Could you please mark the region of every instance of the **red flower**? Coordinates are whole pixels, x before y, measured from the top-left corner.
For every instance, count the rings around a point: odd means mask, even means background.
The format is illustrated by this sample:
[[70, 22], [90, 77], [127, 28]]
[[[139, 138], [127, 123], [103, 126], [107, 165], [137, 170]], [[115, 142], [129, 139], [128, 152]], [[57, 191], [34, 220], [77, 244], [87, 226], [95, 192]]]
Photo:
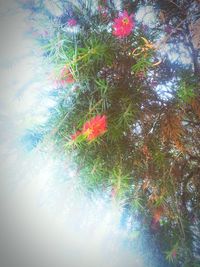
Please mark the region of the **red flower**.
[[77, 25], [77, 21], [76, 20], [72, 18], [73, 19], [69, 19], [67, 23], [69, 27], [72, 27]]
[[81, 131], [77, 131], [77, 132], [71, 135], [72, 140], [74, 141], [78, 138], [77, 137], [81, 135]]
[[117, 194], [117, 192], [118, 190], [116, 186], [114, 187], [113, 187], [111, 191], [111, 196], [113, 200], [116, 196]]
[[61, 74], [60, 72], [61, 78], [61, 84], [64, 85], [66, 83], [71, 83], [75, 82], [75, 81], [72, 74], [69, 69], [68, 70], [66, 66], [64, 66], [61, 70]]
[[164, 210], [162, 206], [161, 206], [159, 207], [158, 207], [154, 210], [153, 215], [153, 222], [156, 223], [160, 221], [160, 219], [164, 212]]
[[97, 137], [103, 134], [107, 131], [107, 122], [106, 117], [104, 114], [103, 116], [97, 115], [97, 116], [93, 118], [89, 121], [86, 122], [83, 126], [82, 134], [86, 135], [88, 141], [94, 140]]
[[172, 252], [172, 257], [175, 258], [176, 258], [177, 254], [177, 252], [175, 248]]
[[114, 29], [113, 34], [114, 35], [118, 37], [125, 37], [129, 35], [132, 31], [133, 27], [134, 29], [135, 24], [132, 18], [134, 16], [132, 15], [128, 15], [127, 11], [125, 11], [119, 15], [119, 17], [114, 20], [113, 29]]

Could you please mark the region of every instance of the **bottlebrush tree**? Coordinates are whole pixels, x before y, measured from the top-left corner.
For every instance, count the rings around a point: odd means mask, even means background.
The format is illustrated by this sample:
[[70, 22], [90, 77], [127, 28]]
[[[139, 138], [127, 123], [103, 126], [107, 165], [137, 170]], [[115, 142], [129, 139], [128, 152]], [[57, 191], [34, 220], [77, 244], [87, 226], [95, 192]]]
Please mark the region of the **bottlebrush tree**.
[[[53, 66], [53, 76], [58, 92], [57, 100], [58, 104], [48, 122], [48, 133], [53, 139], [58, 148], [65, 152], [77, 165], [77, 174], [85, 187], [91, 194], [97, 191], [104, 192], [127, 208], [130, 215], [141, 223], [141, 231], [148, 233], [150, 245], [154, 243], [171, 266], [199, 266], [199, 237], [200, 213], [200, 129], [199, 40], [197, 28], [199, 21], [199, 1], [171, 1], [167, 0], [157, 1], [121, 1], [120, 7], [113, 1], [60, 1], [63, 12], [59, 17], [48, 16], [51, 27], [44, 29], [47, 33], [38, 35], [47, 61]], [[149, 26], [136, 18], [140, 9], [148, 5], [154, 11], [155, 25]], [[189, 59], [186, 65], [180, 60]]]

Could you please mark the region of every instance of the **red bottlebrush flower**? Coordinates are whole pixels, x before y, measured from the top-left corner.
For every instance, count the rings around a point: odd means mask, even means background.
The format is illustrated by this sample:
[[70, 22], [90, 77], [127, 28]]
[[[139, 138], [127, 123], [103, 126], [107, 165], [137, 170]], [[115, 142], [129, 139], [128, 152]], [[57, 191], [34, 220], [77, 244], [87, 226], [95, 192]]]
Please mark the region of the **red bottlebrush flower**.
[[177, 254], [177, 252], [175, 248], [172, 252], [172, 257], [175, 258], [176, 258]]
[[160, 228], [160, 219], [164, 212], [164, 211], [163, 207], [159, 206], [161, 207], [156, 208], [153, 213], [153, 216], [151, 222], [151, 229], [154, 231], [158, 231]]
[[162, 215], [163, 215], [164, 211], [163, 207], [159, 207], [157, 208], [156, 208], [153, 214], [153, 219], [154, 223], [155, 223], [159, 222]]
[[113, 34], [114, 35], [118, 37], [125, 37], [129, 35], [132, 31], [135, 25], [135, 24], [132, 18], [134, 16], [132, 15], [128, 15], [127, 11], [125, 11], [119, 15], [119, 17], [114, 20], [113, 29], [114, 29]]
[[65, 66], [61, 69], [61, 74], [60, 72], [61, 78], [61, 84], [64, 85], [66, 83], [74, 83], [75, 81], [72, 74], [69, 69]]
[[117, 192], [118, 190], [116, 186], [114, 187], [113, 187], [111, 191], [111, 195], [112, 199], [116, 199], [115, 198], [117, 194]]
[[86, 122], [83, 126], [82, 134], [86, 135], [88, 141], [94, 140], [94, 139], [103, 134], [107, 131], [107, 120], [105, 115], [102, 116], [98, 115], [97, 116], [93, 118], [89, 121]]
[[77, 131], [77, 132], [71, 135], [71, 138], [74, 142], [77, 138], [77, 137], [81, 135], [81, 131]]
[[73, 19], [69, 19], [67, 23], [69, 27], [72, 27], [77, 25], [77, 21], [76, 20], [72, 18]]

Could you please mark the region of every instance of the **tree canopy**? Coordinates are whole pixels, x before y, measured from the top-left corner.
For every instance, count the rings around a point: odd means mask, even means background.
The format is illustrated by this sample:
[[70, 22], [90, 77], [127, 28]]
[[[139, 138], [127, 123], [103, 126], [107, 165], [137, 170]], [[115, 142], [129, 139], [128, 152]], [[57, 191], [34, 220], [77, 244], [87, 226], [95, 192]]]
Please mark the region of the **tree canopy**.
[[[47, 138], [51, 138], [56, 146], [76, 163], [76, 170], [81, 182], [90, 195], [98, 191], [108, 195], [111, 201], [119, 201], [131, 218], [135, 221], [139, 221], [141, 226], [140, 231], [148, 237], [140, 242], [147, 242], [152, 248], [152, 255], [158, 254], [159, 266], [200, 266], [200, 138], [200, 63], [199, 59], [200, 43], [200, 2], [193, 0], [176, 0], [94, 1], [66, 1], [52, 1], [61, 13], [55, 15], [50, 8], [44, 9], [43, 1], [33, 1], [28, 7], [32, 12], [33, 29], [41, 46], [46, 61], [52, 68], [51, 78], [55, 83], [55, 97], [57, 104], [43, 130]], [[148, 257], [143, 250], [148, 263], [146, 266], [152, 266]], [[39, 17], [34, 13], [42, 7]]]

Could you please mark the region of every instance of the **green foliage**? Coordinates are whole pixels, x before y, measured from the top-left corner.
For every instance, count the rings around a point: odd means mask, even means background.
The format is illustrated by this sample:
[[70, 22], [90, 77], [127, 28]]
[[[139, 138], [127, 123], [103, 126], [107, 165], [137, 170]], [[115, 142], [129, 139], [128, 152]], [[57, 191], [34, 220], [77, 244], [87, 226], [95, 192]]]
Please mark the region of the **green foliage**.
[[[93, 33], [89, 36], [85, 36], [83, 40], [80, 40], [82, 44], [82, 46], [77, 48], [76, 55], [75, 59], [69, 64], [77, 64], [77, 68], [79, 73], [79, 78], [85, 79], [87, 77], [91, 79], [93, 78], [96, 73], [100, 70], [102, 66], [111, 64], [113, 60], [114, 56], [114, 45], [110, 42], [112, 42], [112, 39], [107, 40], [107, 38], [103, 38], [102, 40], [101, 35], [100, 35]], [[107, 46], [107, 42], [111, 43], [109, 44], [111, 45]]]
[[152, 62], [151, 62], [150, 58], [148, 58], [144, 56], [140, 58], [139, 58], [136, 63], [132, 66], [132, 71], [137, 74], [140, 72], [143, 72], [145, 74], [148, 69], [152, 66]]
[[[164, 28], [161, 21], [155, 28], [149, 28], [146, 32], [142, 30], [142, 25], [138, 22], [130, 35], [125, 38], [118, 38], [112, 35], [112, 25], [114, 18], [118, 16], [115, 6], [111, 3], [101, 3], [106, 9], [108, 13], [105, 18], [96, 10], [92, 11], [92, 1], [86, 1], [82, 7], [78, 4], [72, 7], [74, 17], [77, 18], [78, 28], [68, 32], [58, 27], [58, 32], [47, 42], [43, 48], [47, 55], [48, 62], [54, 63], [55, 76], [59, 76], [63, 66], [67, 67], [76, 82], [64, 86], [60, 91], [65, 92], [58, 97], [58, 105], [48, 123], [56, 145], [72, 158], [78, 167], [78, 174], [81, 182], [90, 193], [98, 191], [107, 193], [113, 190], [112, 198], [121, 203], [126, 203], [131, 211], [131, 216], [139, 214], [145, 230], [158, 245], [160, 253], [165, 253], [164, 258], [174, 266], [187, 266], [196, 260], [193, 251], [193, 233], [191, 229], [194, 223], [189, 219], [192, 214], [196, 214], [200, 206], [199, 175], [200, 156], [199, 101], [199, 87], [194, 72], [193, 66], [186, 67], [173, 64], [162, 55], [149, 40], [155, 43], [160, 37], [160, 31]], [[82, 130], [84, 124], [99, 115], [106, 117], [107, 131], [99, 134], [100, 122], [90, 128], [96, 135], [93, 140], [88, 141], [87, 134], [80, 134], [73, 140], [71, 136]], [[176, 26], [180, 24], [179, 16], [171, 18], [171, 14], [178, 5], [172, 3], [172, 12], [168, 8], [167, 1], [157, 1], [156, 4], [166, 9], [166, 13], [168, 24]], [[167, 37], [165, 43], [161, 40], [161, 46], [166, 44], [171, 37], [180, 41], [179, 37], [187, 27], [183, 27], [180, 31]], [[136, 1], [127, 8], [128, 13], [136, 12], [142, 1]], [[163, 92], [158, 92], [154, 82], [163, 87]], [[170, 98], [164, 97], [165, 90], [170, 94]], [[162, 57], [162, 63], [157, 59]], [[172, 85], [167, 88], [168, 83]]]
[[172, 262], [176, 261], [176, 258], [178, 253], [178, 249], [179, 245], [177, 241], [176, 243], [172, 248], [172, 249], [166, 252], [166, 257], [167, 261], [174, 263]]
[[195, 97], [195, 89], [196, 85], [194, 84], [188, 84], [186, 81], [182, 80], [181, 79], [180, 86], [181, 87], [179, 87], [177, 92], [178, 96], [182, 102], [183, 101], [185, 103], [189, 103], [191, 99]]

